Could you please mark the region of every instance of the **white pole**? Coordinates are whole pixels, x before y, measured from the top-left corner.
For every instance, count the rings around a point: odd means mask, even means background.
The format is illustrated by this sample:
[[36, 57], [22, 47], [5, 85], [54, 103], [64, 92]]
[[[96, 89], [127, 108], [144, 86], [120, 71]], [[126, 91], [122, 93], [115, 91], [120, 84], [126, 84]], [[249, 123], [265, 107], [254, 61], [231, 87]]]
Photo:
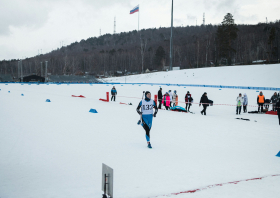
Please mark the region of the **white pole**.
[[45, 61], [46, 65], [45, 78], [45, 83], [47, 80], [47, 65], [48, 61]]
[[21, 61], [21, 82], [23, 82], [23, 78], [22, 67], [22, 59]]
[[18, 79], [20, 79], [20, 61], [18, 61]]
[[138, 5], [138, 10], [139, 8], [138, 15], [138, 32], [139, 30], [139, 20], [140, 16], [139, 18], [140, 12], [140, 5]]

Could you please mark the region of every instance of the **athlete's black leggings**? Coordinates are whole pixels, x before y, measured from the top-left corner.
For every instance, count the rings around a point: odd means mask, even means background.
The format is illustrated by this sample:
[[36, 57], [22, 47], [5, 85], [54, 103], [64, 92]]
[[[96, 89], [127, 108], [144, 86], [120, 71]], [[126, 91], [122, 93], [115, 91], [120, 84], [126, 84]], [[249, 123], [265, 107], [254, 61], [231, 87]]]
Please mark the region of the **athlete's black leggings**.
[[149, 138], [150, 140], [150, 130], [151, 130], [148, 126], [144, 121], [142, 118], [143, 127], [146, 132], [146, 134]]
[[280, 114], [278, 114], [279, 124], [280, 126]]

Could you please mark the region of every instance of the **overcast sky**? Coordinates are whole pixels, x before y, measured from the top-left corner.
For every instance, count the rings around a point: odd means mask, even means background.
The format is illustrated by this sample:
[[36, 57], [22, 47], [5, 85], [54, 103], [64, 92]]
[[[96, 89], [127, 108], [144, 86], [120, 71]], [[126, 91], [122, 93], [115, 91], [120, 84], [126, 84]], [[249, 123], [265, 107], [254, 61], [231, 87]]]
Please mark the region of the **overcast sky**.
[[[19, 59], [27, 57], [32, 57], [38, 54], [38, 50], [44, 54], [60, 47], [62, 42], [64, 46], [90, 37], [99, 37], [101, 28], [101, 34], [114, 33], [114, 17], [116, 17], [116, 33], [126, 32], [138, 29], [138, 13], [131, 15], [129, 13], [132, 8], [139, 4], [140, 6], [140, 29], [156, 28], [163, 27], [169, 27], [171, 23], [171, 0], [0, 0], [0, 60]], [[256, 24], [259, 22], [265, 22], [267, 17], [268, 21], [280, 20], [280, 0], [174, 0], [174, 26], [196, 25], [196, 20], [198, 25], [202, 24], [203, 16], [205, 12], [206, 24], [220, 24], [227, 13], [232, 13], [236, 24]]]

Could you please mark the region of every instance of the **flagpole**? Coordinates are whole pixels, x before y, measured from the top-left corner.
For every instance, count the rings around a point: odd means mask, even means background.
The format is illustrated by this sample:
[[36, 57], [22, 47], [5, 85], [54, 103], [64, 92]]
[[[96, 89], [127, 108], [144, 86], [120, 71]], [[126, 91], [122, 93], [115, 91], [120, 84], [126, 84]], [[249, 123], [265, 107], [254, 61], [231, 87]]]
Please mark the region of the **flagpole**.
[[172, 61], [173, 51], [173, 0], [172, 0], [172, 4], [171, 17], [171, 30], [170, 45], [170, 65], [169, 70], [171, 71], [173, 66], [172, 63], [173, 59]]

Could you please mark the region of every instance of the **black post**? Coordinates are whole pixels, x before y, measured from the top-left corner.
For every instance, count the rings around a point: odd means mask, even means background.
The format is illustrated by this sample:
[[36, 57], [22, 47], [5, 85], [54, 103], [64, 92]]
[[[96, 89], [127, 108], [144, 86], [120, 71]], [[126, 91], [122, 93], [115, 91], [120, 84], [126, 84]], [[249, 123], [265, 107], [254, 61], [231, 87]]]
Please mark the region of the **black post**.
[[172, 0], [172, 4], [171, 17], [171, 30], [170, 45], [170, 65], [169, 70], [171, 71], [173, 66], [172, 63], [173, 59], [172, 61], [173, 51], [173, 0]]
[[106, 180], [107, 177], [105, 173], [104, 175], [104, 180], [105, 178], [104, 187], [104, 191], [103, 198], [107, 198], [106, 191], [107, 178]]

